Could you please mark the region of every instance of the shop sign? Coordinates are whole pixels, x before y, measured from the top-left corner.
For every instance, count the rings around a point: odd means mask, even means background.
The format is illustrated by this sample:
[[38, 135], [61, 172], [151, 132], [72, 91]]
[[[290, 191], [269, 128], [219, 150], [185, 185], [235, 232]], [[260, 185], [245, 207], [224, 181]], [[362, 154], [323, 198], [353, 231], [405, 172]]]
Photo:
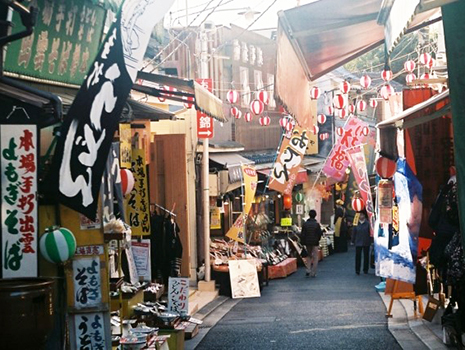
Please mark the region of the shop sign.
[[308, 131], [297, 124], [293, 129], [291, 138], [284, 137], [281, 143], [280, 150], [272, 171], [269, 183], [269, 188], [285, 194], [292, 195], [292, 190], [296, 182], [300, 167], [309, 142]]
[[98, 256], [94, 256], [89, 258], [81, 258], [73, 260], [73, 273], [74, 295], [74, 305], [77, 309], [97, 307], [102, 303], [102, 294], [100, 270], [100, 261]]
[[[33, 33], [21, 40], [14, 41], [8, 45], [5, 57], [4, 70], [31, 77], [53, 81], [80, 85], [97, 53], [101, 40], [105, 18], [105, 11], [102, 7], [93, 5], [88, 1], [63, 0], [59, 1], [45, 0], [27, 1], [31, 5], [38, 8], [38, 14]], [[13, 33], [24, 29], [19, 14], [15, 11], [13, 15]]]
[[168, 310], [181, 314], [188, 314], [189, 285], [189, 278], [177, 278], [169, 277], [168, 300]]
[[131, 144], [131, 125], [128, 123], [119, 123], [120, 146], [120, 168], [131, 168], [132, 147]]
[[297, 204], [296, 207], [296, 214], [299, 215], [303, 215], [304, 213], [304, 205], [302, 204]]
[[85, 216], [81, 214], [79, 214], [80, 224], [80, 229], [83, 230], [87, 230], [100, 229], [101, 227], [101, 220], [99, 216], [100, 215], [97, 215], [95, 221], [90, 219]]
[[78, 246], [76, 249], [75, 256], [96, 256], [103, 255], [104, 253], [104, 249], [103, 245], [89, 245], [87, 246]]
[[145, 151], [142, 149], [134, 149], [132, 152], [132, 166], [131, 170], [134, 175], [135, 183], [134, 187], [127, 199], [128, 219], [128, 223], [131, 227], [132, 233], [134, 235], [150, 235], [150, 229], [149, 196], [147, 182], [147, 174], [145, 158]]
[[103, 208], [102, 213], [98, 215], [97, 220], [100, 221], [100, 217], [103, 217], [103, 222], [107, 223], [116, 218], [115, 216], [114, 203], [117, 202], [118, 204], [121, 219], [126, 222], [126, 218], [124, 208], [124, 201], [122, 185], [121, 172], [119, 165], [119, 142], [113, 142], [106, 163], [102, 185], [102, 196], [101, 205]]
[[393, 196], [392, 198], [393, 190], [393, 182], [390, 180], [381, 180], [378, 184], [378, 197], [377, 195], [378, 200], [379, 216], [380, 223], [387, 224], [391, 224], [393, 219], [392, 215], [393, 211], [392, 209], [393, 205]]
[[37, 244], [38, 216], [37, 203], [38, 131], [36, 125], [0, 125], [0, 132], [1, 160], [0, 166], [1, 178], [1, 216], [2, 246], [1, 253], [3, 278], [24, 277], [37, 277]]
[[332, 178], [336, 180], [336, 182], [340, 182], [344, 180], [346, 176], [345, 172], [350, 163], [347, 152], [347, 149], [351, 149], [367, 142], [369, 136], [365, 136], [363, 133], [364, 128], [368, 126], [368, 124], [353, 116], [349, 118], [344, 127], [342, 136], [338, 139], [329, 155], [323, 168], [323, 172], [328, 178]]
[[221, 229], [221, 212], [220, 208], [213, 208], [212, 207], [211, 212], [210, 229]]
[[255, 260], [250, 259], [248, 260], [229, 260], [229, 272], [230, 276], [232, 299], [241, 298], [260, 297], [260, 292], [258, 276], [256, 264]]
[[258, 177], [255, 168], [249, 165], [241, 165], [242, 173], [242, 179], [244, 187], [244, 196], [243, 211], [241, 215], [237, 218], [233, 225], [227, 233], [226, 236], [236, 241], [244, 243], [244, 229], [245, 221], [252, 206], [252, 203], [254, 199], [257, 187], [257, 183]]
[[288, 227], [292, 226], [292, 218], [281, 218], [280, 222], [280, 226], [284, 227]]
[[[213, 138], [213, 118], [197, 110], [197, 138], [207, 138], [209, 139]], [[196, 79], [197, 84], [198, 83], [210, 92], [213, 90], [213, 86], [212, 79]]]
[[143, 278], [144, 281], [151, 281], [151, 267], [150, 244], [150, 239], [145, 239], [140, 242], [133, 240], [131, 242], [131, 247], [136, 268], [138, 276]]
[[374, 226], [375, 216], [373, 204], [366, 163], [364, 154], [362, 146], [346, 150], [347, 154], [350, 161], [352, 171], [353, 171], [355, 179], [358, 185], [359, 192], [361, 196], [364, 201], [366, 209], [370, 223], [370, 229], [372, 236], [374, 231]]
[[121, 113], [136, 77], [154, 26], [172, 5], [175, 0], [154, 0], [149, 2], [140, 0], [126, 0], [116, 20], [109, 29], [107, 37], [102, 44], [98, 54], [76, 96], [62, 126], [53, 161], [53, 173], [56, 177], [55, 181], [58, 186], [58, 201], [93, 220], [96, 213], [103, 173], [113, 140], [114, 133], [118, 126]]
[[78, 350], [88, 350], [87, 349], [104, 350], [108, 348], [106, 343], [107, 343], [105, 335], [105, 325], [103, 313], [87, 313], [83, 314], [75, 314], [74, 316], [75, 349]]

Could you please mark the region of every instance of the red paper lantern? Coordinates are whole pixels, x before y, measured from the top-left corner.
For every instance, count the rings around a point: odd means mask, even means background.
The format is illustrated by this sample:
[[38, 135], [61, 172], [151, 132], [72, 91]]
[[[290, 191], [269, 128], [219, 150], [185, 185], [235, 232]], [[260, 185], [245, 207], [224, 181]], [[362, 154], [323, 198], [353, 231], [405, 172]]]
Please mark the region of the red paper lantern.
[[363, 100], [361, 100], [357, 102], [357, 108], [358, 112], [362, 112], [362, 111], [366, 110], [367, 106], [367, 103]]
[[284, 194], [283, 197], [283, 203], [284, 209], [289, 210], [292, 208], [292, 196], [288, 194]]
[[432, 58], [430, 54], [428, 53], [424, 53], [419, 56], [419, 60], [420, 64], [427, 66], [429, 66], [431, 63]]
[[259, 124], [262, 126], [268, 126], [270, 124], [271, 120], [269, 116], [263, 116], [259, 118]]
[[394, 94], [395, 92], [394, 88], [389, 84], [385, 84], [381, 89], [380, 93], [382, 98], [386, 100], [388, 100], [390, 96]]
[[340, 85], [340, 89], [343, 94], [347, 94], [350, 90], [350, 83], [347, 81], [343, 81]]
[[264, 103], [261, 101], [257, 99], [255, 99], [251, 102], [250, 107], [250, 109], [254, 115], [260, 115], [264, 110]]
[[340, 119], [344, 119], [347, 115], [347, 113], [346, 109], [341, 109], [338, 111], [338, 115]]
[[130, 170], [126, 169], [121, 169], [120, 172], [121, 178], [121, 182], [123, 194], [125, 196], [131, 192], [134, 187], [135, 181], [133, 174]]
[[404, 69], [408, 72], [413, 72], [416, 66], [415, 62], [412, 60], [407, 60], [404, 64]]
[[242, 115], [242, 113], [239, 108], [235, 107], [231, 107], [230, 112], [233, 117], [237, 119], [240, 119]]
[[421, 80], [426, 80], [431, 78], [431, 75], [428, 73], [423, 73], [420, 77]]
[[262, 90], [258, 92], [257, 96], [258, 100], [260, 100], [264, 105], [268, 105], [269, 101], [269, 94], [266, 90]]
[[246, 112], [244, 115], [244, 120], [245, 118], [246, 122], [250, 122], [253, 118], [253, 116], [250, 112]]
[[319, 127], [316, 125], [314, 125], [312, 131], [314, 135], [317, 135], [319, 131]]
[[393, 177], [396, 171], [397, 165], [396, 167], [396, 162], [392, 160], [385, 157], [381, 157], [377, 159], [375, 167], [376, 167], [376, 171], [380, 177], [385, 178], [385, 179]]
[[324, 136], [325, 134], [325, 139], [329, 139], [329, 133], [325, 133]]
[[345, 99], [343, 95], [339, 94], [337, 94], [333, 99], [333, 103], [334, 107], [340, 109], [344, 108], [345, 104]]
[[383, 70], [381, 74], [382, 79], [385, 81], [390, 81], [392, 79], [393, 75], [392, 71], [390, 70]]
[[416, 75], [413, 73], [409, 73], [408, 75], [407, 73], [405, 80], [406, 78], [406, 83], [408, 84], [414, 82], [412, 81], [416, 80]]
[[378, 101], [375, 99], [371, 99], [370, 102], [370, 107], [375, 108], [378, 106]]
[[325, 134], [320, 134], [319, 136], [320, 140], [323, 140], [321, 141], [325, 140]]
[[365, 207], [364, 201], [360, 198], [358, 197], [356, 197], [352, 199], [352, 207], [354, 211], [358, 212], [362, 211]]
[[368, 136], [370, 131], [368, 126], [366, 126], [362, 128], [362, 135], [367, 136]]
[[318, 123], [321, 124], [325, 124], [326, 120], [327, 120], [326, 115], [322, 114], [318, 114], [317, 119]]
[[288, 132], [292, 131], [295, 125], [295, 122], [292, 120], [290, 120], [287, 124], [285, 128], [287, 132]]
[[431, 59], [426, 66], [431, 69], [435, 64], [436, 60], [433, 58], [431, 58]]
[[348, 107], [349, 112], [352, 114], [354, 114], [356, 109], [356, 108], [354, 104], [350, 104]]
[[290, 120], [289, 116], [283, 116], [282, 118], [281, 116], [279, 123], [282, 128], [285, 129], [290, 122]]
[[334, 113], [334, 108], [331, 106], [327, 106], [326, 111], [328, 112], [325, 114], [329, 115], [333, 115]]
[[227, 100], [230, 104], [234, 104], [238, 102], [239, 98], [239, 94], [237, 90], [229, 90], [227, 93], [227, 97], [226, 95]]
[[341, 137], [341, 135], [342, 137], [344, 133], [344, 129], [341, 127], [337, 127], [336, 130], [336, 134]]
[[311, 99], [318, 99], [320, 97], [321, 93], [319, 88], [315, 86], [311, 88], [310, 95]]
[[370, 87], [371, 83], [371, 77], [368, 75], [363, 75], [360, 79], [360, 84], [362, 87], [366, 89]]

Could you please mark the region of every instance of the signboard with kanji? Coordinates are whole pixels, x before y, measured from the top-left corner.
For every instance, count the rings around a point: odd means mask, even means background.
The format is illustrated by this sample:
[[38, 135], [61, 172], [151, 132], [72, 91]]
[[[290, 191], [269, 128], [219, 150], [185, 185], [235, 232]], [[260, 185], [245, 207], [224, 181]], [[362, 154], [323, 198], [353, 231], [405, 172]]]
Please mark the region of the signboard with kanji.
[[37, 237], [38, 225], [37, 220], [38, 206], [37, 195], [38, 147], [37, 143], [38, 131], [36, 125], [0, 125], [0, 173], [2, 199], [1, 204], [1, 237], [2, 241], [1, 252], [3, 278], [24, 277], [37, 277]]
[[189, 278], [177, 278], [169, 277], [168, 302], [168, 310], [179, 313], [179, 314], [188, 313], [189, 284]]
[[[213, 137], [213, 119], [204, 113], [197, 111], [197, 138], [207, 138], [209, 139]], [[213, 88], [213, 84], [212, 79], [196, 79], [196, 82], [202, 86], [209, 91], [212, 92]]]

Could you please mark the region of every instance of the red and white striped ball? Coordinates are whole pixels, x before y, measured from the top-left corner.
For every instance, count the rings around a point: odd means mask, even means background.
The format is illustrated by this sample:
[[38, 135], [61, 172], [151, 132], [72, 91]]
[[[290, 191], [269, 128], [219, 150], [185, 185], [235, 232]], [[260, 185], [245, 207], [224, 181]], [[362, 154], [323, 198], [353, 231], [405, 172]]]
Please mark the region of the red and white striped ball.
[[122, 191], [124, 196], [125, 196], [131, 192], [134, 187], [135, 181], [132, 171], [128, 169], [121, 169], [120, 171], [121, 179]]
[[408, 72], [413, 72], [416, 66], [415, 62], [412, 60], [407, 60], [404, 64], [404, 69]]
[[392, 79], [393, 75], [393, 74], [391, 70], [383, 70], [381, 74], [381, 78], [385, 81], [390, 81]]
[[280, 125], [283, 129], [286, 128], [290, 121], [290, 120], [289, 116], [283, 116], [282, 118], [281, 116], [279, 123]]
[[319, 137], [321, 141], [325, 140], [325, 134], [323, 133], [324, 134], [320, 134]]
[[366, 89], [370, 87], [372, 81], [370, 76], [368, 75], [363, 75], [360, 79], [360, 84], [362, 87]]
[[240, 109], [234, 106], [235, 107], [231, 107], [230, 112], [232, 116], [236, 119], [240, 119], [242, 115], [242, 113]]
[[338, 117], [341, 119], [345, 119], [343, 118], [347, 117], [348, 112], [347, 111], [346, 109], [340, 109], [338, 112]]
[[327, 109], [327, 113], [325, 114], [329, 115], [333, 115], [334, 113], [334, 108], [331, 106], [327, 106], [326, 111]]
[[262, 126], [266, 126], [270, 125], [271, 120], [269, 116], [263, 116], [259, 118], [259, 124]]
[[321, 124], [325, 124], [326, 120], [327, 120], [326, 115], [322, 114], [318, 114], [317, 119], [318, 123]]
[[433, 58], [431, 58], [431, 59], [426, 66], [431, 69], [435, 64], [436, 60]]
[[343, 94], [347, 94], [350, 90], [350, 83], [347, 81], [343, 81], [340, 85], [340, 90]]
[[375, 165], [376, 171], [380, 177], [385, 178], [385, 179], [393, 177], [396, 171], [397, 165], [396, 167], [396, 162], [392, 160], [385, 157], [382, 157], [378, 158]]
[[383, 99], [388, 100], [390, 96], [394, 94], [395, 92], [394, 88], [389, 84], [385, 84], [381, 89], [380, 94]]
[[229, 90], [227, 93], [227, 97], [226, 95], [227, 100], [230, 104], [234, 104], [238, 102], [239, 98], [239, 94], [237, 90]]
[[416, 75], [414, 73], [411, 73], [407, 74], [405, 79], [407, 84], [411, 83], [416, 80]]
[[362, 111], [366, 110], [367, 106], [367, 103], [363, 100], [361, 100], [357, 102], [357, 110], [358, 112], [362, 112]]
[[362, 135], [364, 136], [368, 136], [370, 131], [368, 126], [366, 126], [362, 128]]
[[250, 107], [250, 109], [252, 113], [256, 115], [260, 115], [264, 110], [264, 103], [261, 101], [257, 99], [255, 99], [251, 102]]
[[419, 56], [419, 60], [420, 64], [427, 66], [429, 66], [431, 64], [432, 56], [428, 53], [424, 53]]
[[378, 106], [378, 101], [375, 99], [371, 99], [370, 102], [370, 107], [375, 108]]
[[295, 121], [294, 120], [290, 120], [287, 124], [285, 128], [286, 131], [288, 132], [292, 131], [295, 125]]
[[335, 108], [340, 109], [344, 108], [345, 106], [345, 100], [346, 100], [342, 94], [337, 94], [333, 99], [333, 104]]
[[319, 127], [316, 125], [314, 125], [312, 129], [313, 134], [316, 135], [317, 135], [319, 131]]
[[358, 212], [362, 211], [365, 207], [364, 201], [360, 198], [358, 197], [356, 197], [352, 199], [352, 207], [354, 211]]
[[341, 127], [337, 127], [336, 130], [336, 134], [341, 137], [341, 135], [342, 137], [344, 133], [344, 129]]
[[310, 92], [310, 95], [311, 99], [318, 99], [320, 97], [321, 93], [320, 89], [318, 87], [314, 86], [313, 86]]
[[350, 104], [348, 107], [349, 113], [354, 114], [356, 109], [356, 108], [354, 104]]
[[257, 96], [258, 100], [262, 102], [264, 105], [268, 105], [269, 101], [269, 94], [266, 90], [262, 90], [258, 92]]
[[428, 73], [423, 73], [420, 77], [421, 80], [426, 80], [431, 78], [431, 75]]
[[252, 113], [248, 112], [247, 111], [244, 115], [244, 118], [246, 122], [248, 122], [252, 121], [253, 117]]

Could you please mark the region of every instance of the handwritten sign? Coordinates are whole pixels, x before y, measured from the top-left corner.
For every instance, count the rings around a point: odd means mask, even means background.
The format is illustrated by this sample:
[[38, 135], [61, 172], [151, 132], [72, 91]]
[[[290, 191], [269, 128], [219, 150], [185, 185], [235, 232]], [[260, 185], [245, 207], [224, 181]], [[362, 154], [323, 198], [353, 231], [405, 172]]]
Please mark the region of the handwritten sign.
[[37, 199], [37, 125], [0, 125], [0, 135], [1, 159], [0, 163], [1, 183], [1, 220], [2, 242], [1, 256], [2, 262], [2, 278], [25, 277], [37, 277], [37, 208], [38, 204]]
[[135, 183], [134, 187], [129, 196], [127, 203], [129, 219], [129, 224], [131, 227], [133, 235], [150, 235], [149, 196], [147, 182], [147, 175], [145, 157], [145, 151], [142, 149], [132, 149], [132, 166], [131, 170], [134, 175]]
[[259, 283], [256, 265], [255, 260], [229, 260], [229, 268], [231, 285], [232, 299], [239, 298], [260, 297], [260, 292]]
[[104, 317], [102, 313], [88, 313], [84, 314], [74, 314], [75, 335], [76, 347], [75, 349], [80, 350], [87, 350], [92, 349], [99, 350], [103, 350], [107, 349], [106, 344], [105, 332], [104, 325]]
[[189, 278], [177, 278], [169, 277], [168, 302], [168, 309], [171, 311], [176, 312], [180, 314], [184, 313], [187, 314], [188, 312], [189, 283]]
[[134, 261], [137, 271], [138, 276], [143, 278], [144, 281], [151, 281], [151, 271], [150, 248], [150, 240], [146, 239], [139, 242], [132, 240], [131, 245]]
[[98, 306], [102, 301], [101, 279], [100, 272], [100, 261], [98, 257], [93, 257], [89, 258], [84, 258], [73, 260], [73, 273], [74, 295], [74, 304], [76, 308], [86, 308]]

